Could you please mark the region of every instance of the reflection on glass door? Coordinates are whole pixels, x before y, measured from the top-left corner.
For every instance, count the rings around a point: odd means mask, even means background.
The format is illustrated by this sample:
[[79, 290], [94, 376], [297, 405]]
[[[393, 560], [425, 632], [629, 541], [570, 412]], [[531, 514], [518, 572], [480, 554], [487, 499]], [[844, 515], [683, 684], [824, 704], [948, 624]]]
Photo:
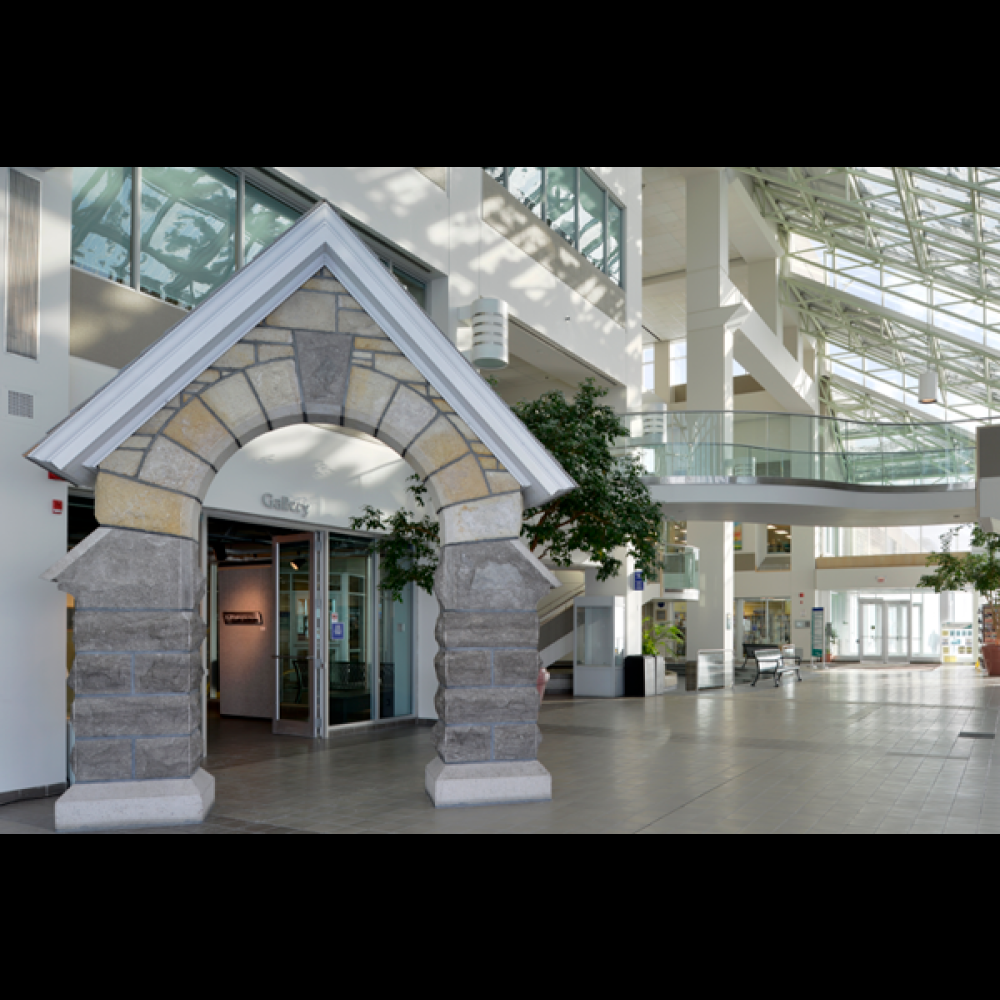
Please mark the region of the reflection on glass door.
[[274, 540], [278, 628], [276, 632], [276, 703], [274, 719], [274, 734], [310, 737], [316, 736], [316, 706], [313, 694], [316, 689], [317, 663], [313, 616], [317, 603], [318, 576], [315, 571], [317, 551], [315, 535], [279, 537]]
[[861, 656], [863, 661], [874, 662], [883, 662], [885, 658], [884, 641], [884, 608], [882, 604], [868, 603], [861, 603]]
[[330, 704], [329, 727], [369, 722], [376, 718], [373, 711], [372, 628], [370, 615], [372, 554], [364, 542], [330, 536], [329, 606], [328, 614], [330, 678]]
[[910, 656], [910, 604], [896, 603], [885, 606], [887, 624], [886, 635], [886, 662], [893, 661], [909, 662]]

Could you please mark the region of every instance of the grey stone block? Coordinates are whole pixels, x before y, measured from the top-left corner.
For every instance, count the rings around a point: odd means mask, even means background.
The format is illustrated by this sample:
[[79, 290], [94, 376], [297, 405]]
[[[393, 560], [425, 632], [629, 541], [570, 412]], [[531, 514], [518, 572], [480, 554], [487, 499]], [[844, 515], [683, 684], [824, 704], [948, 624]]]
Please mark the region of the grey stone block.
[[513, 722], [532, 723], [537, 722], [539, 711], [539, 698], [537, 690], [524, 688], [503, 689], [497, 688], [482, 689], [439, 689], [435, 703], [440, 720], [447, 725], [494, 725]]
[[527, 648], [537, 653], [540, 629], [537, 612], [508, 613], [486, 613], [444, 612], [439, 618], [436, 630], [437, 641], [442, 649]]
[[318, 417], [340, 420], [343, 415], [350, 374], [353, 337], [330, 334], [298, 332], [294, 334], [298, 358], [298, 364], [304, 397], [303, 401], [305, 412], [311, 418]]
[[156, 609], [191, 610], [197, 607], [205, 592], [205, 577], [200, 571], [197, 546], [192, 540], [122, 530], [102, 528], [92, 536], [94, 543], [88, 545], [89, 539], [70, 555], [56, 577], [60, 590], [75, 596], [78, 609]]
[[502, 541], [444, 547], [436, 581], [436, 594], [444, 611], [534, 611], [542, 599], [552, 591], [551, 575], [520, 541]]
[[187, 738], [136, 741], [136, 780], [183, 779], [193, 776], [200, 769], [202, 758], [202, 740], [200, 731]]
[[536, 651], [499, 651], [495, 652], [495, 682], [498, 687], [537, 687], [537, 683], [541, 665], [541, 659]]
[[135, 672], [136, 694], [160, 694], [187, 693], [198, 690], [204, 674], [201, 653], [189, 654], [137, 654], [135, 660]]
[[192, 697], [188, 695], [175, 696], [104, 698], [78, 697], [73, 705], [73, 720], [77, 737], [81, 739], [107, 737], [154, 736], [165, 735], [186, 735], [200, 727], [200, 720], [192, 708]]
[[440, 723], [435, 729], [434, 744], [441, 759], [447, 764], [464, 764], [490, 761], [492, 754], [492, 730], [488, 727], [448, 727]]
[[442, 652], [438, 654], [435, 662], [438, 679], [442, 686], [447, 688], [466, 687], [490, 687], [493, 683], [492, 655], [488, 650], [477, 651]]
[[80, 695], [90, 694], [97, 695], [128, 694], [132, 692], [132, 676], [133, 658], [131, 654], [89, 655], [76, 656], [73, 670], [70, 676], [70, 687]]
[[206, 638], [206, 627], [197, 612], [77, 612], [75, 619], [75, 640], [78, 651], [139, 652], [157, 652], [162, 651], [181, 652], [198, 650]]
[[72, 755], [74, 772], [79, 783], [88, 783], [132, 780], [133, 743], [128, 740], [111, 741], [77, 742]]
[[541, 741], [540, 731], [536, 725], [529, 726], [497, 726], [494, 731], [494, 760], [507, 762], [520, 761], [533, 761], [537, 759], [539, 746]]

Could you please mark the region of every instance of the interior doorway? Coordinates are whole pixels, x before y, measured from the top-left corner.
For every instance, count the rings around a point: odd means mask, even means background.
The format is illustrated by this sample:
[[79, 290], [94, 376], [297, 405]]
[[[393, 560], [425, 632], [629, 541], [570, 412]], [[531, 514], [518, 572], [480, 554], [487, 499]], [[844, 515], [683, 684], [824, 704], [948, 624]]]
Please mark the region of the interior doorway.
[[308, 738], [324, 737], [341, 728], [410, 719], [415, 716], [412, 588], [407, 588], [399, 602], [381, 592], [381, 566], [371, 538], [264, 523], [247, 523], [223, 517], [207, 518], [209, 710], [219, 720], [259, 721], [275, 735]]

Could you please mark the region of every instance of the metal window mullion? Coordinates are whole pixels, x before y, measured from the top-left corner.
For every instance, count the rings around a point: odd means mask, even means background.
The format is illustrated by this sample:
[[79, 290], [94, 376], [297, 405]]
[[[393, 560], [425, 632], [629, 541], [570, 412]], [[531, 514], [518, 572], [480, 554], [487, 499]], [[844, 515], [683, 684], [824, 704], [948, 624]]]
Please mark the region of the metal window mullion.
[[140, 264], [141, 250], [141, 211], [142, 167], [133, 167], [132, 218], [131, 247], [131, 287], [137, 291], [141, 290]]
[[246, 207], [246, 176], [241, 170], [237, 175], [238, 182], [237, 189], [236, 264], [237, 272], [245, 267], [245, 229]]
[[582, 228], [581, 209], [582, 167], [577, 167], [575, 170], [575, 188], [576, 192], [575, 205], [575, 231], [574, 244], [577, 250], [582, 253], [581, 228]]

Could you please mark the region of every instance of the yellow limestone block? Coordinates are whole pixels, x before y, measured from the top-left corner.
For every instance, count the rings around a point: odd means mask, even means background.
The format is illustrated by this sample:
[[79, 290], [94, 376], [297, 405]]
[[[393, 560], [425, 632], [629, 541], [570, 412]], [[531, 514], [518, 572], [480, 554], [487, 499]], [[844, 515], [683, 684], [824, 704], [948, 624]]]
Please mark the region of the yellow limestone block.
[[223, 380], [203, 394], [202, 400], [229, 429], [235, 437], [243, 441], [250, 439], [267, 429], [267, 420], [245, 376], [241, 374]]
[[199, 537], [201, 504], [193, 499], [133, 481], [103, 474], [98, 477], [96, 493], [96, 517], [101, 526], [126, 528], [195, 539]]
[[136, 476], [144, 456], [144, 452], [134, 451], [125, 451], [119, 450], [110, 455], [100, 466], [101, 471], [132, 477]]
[[440, 418], [410, 446], [408, 453], [424, 476], [428, 476], [469, 452], [469, 445], [447, 419]]
[[235, 451], [237, 446], [235, 440], [226, 428], [208, 409], [200, 400], [195, 400], [183, 408], [168, 425], [164, 433], [169, 437], [217, 468], [223, 460]]
[[491, 494], [476, 458], [470, 454], [467, 458], [443, 470], [432, 477], [429, 483], [441, 507], [483, 498]]
[[390, 401], [398, 385], [395, 381], [368, 369], [352, 366], [350, 381], [345, 409], [345, 424], [350, 427], [374, 435]]

